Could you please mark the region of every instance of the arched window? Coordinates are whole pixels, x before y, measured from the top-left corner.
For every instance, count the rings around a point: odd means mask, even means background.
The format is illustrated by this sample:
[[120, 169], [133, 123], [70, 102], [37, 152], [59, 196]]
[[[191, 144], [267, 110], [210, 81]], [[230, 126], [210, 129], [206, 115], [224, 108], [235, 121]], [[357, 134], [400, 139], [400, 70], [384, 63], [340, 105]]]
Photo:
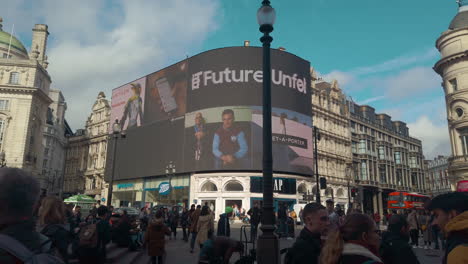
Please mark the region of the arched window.
[[303, 183], [299, 185], [297, 191], [299, 194], [305, 194], [307, 193], [307, 189], [305, 184]]
[[244, 191], [243, 185], [236, 181], [229, 181], [225, 186], [224, 191], [231, 192], [240, 192]]
[[201, 191], [202, 192], [213, 192], [217, 191], [217, 187], [216, 186], [213, 182], [209, 181], [207, 182], [202, 186]]
[[344, 195], [344, 190], [341, 188], [340, 187], [337, 191], [337, 196], [339, 197], [343, 197]]

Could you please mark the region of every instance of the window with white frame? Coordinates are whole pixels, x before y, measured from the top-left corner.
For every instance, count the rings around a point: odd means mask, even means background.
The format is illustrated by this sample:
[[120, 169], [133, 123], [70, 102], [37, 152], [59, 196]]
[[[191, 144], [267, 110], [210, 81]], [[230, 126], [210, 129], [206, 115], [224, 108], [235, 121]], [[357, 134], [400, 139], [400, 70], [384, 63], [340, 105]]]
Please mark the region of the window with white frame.
[[11, 72], [10, 74], [9, 83], [12, 84], [17, 84], [19, 83], [19, 79], [20, 75], [19, 72]]
[[9, 100], [0, 99], [0, 110], [6, 111], [4, 110], [9, 110]]

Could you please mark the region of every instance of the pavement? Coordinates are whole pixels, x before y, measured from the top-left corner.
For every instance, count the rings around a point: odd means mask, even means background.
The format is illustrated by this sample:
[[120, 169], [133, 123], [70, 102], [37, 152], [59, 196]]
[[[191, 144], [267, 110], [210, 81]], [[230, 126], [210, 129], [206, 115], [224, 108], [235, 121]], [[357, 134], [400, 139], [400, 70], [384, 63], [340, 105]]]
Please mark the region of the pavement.
[[[190, 244], [182, 240], [182, 230], [178, 231], [178, 240], [166, 240], [166, 250], [167, 254], [164, 263], [173, 264], [183, 263], [186, 264], [197, 264], [198, 262], [199, 249], [196, 246], [194, 253], [190, 253]], [[441, 259], [443, 252], [439, 250], [416, 248], [414, 250], [420, 262], [424, 264], [437, 264], [441, 263]], [[131, 263], [146, 264], [150, 263], [150, 259], [143, 250], [136, 252], [129, 252], [125, 254], [115, 254], [118, 256], [113, 263]], [[234, 223], [231, 227], [231, 238], [240, 240], [240, 230], [241, 224]], [[294, 239], [289, 239], [281, 238], [279, 241], [280, 249], [291, 247], [294, 242]], [[235, 261], [239, 259], [239, 254], [235, 253], [231, 259], [231, 263], [235, 263]], [[299, 226], [296, 230], [296, 238], [302, 228]], [[261, 232], [259, 229], [259, 235]]]

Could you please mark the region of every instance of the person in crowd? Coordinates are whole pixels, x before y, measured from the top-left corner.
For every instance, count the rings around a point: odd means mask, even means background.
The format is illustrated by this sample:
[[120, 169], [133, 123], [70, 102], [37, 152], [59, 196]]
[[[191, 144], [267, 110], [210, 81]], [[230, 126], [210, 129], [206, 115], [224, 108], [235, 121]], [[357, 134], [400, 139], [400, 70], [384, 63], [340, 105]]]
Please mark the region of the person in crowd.
[[114, 228], [112, 233], [113, 235], [112, 239], [117, 245], [121, 247], [128, 247], [131, 241], [130, 233], [131, 227], [131, 223], [130, 219], [126, 210], [123, 210], [123, 212]]
[[207, 206], [203, 206], [202, 210], [201, 210], [197, 225], [197, 229], [198, 231], [196, 239], [197, 244], [201, 247], [199, 248], [201, 248], [203, 244], [208, 238], [208, 232], [210, 231], [214, 231], [214, 220], [212, 216], [209, 212], [209, 207]]
[[294, 225], [297, 221], [297, 215], [294, 209], [290, 211], [289, 216], [290, 217], [293, 219], [294, 223]]
[[77, 205], [77, 207], [76, 205], [73, 212], [74, 216], [74, 221], [79, 225], [81, 223], [82, 219], [81, 206]]
[[212, 149], [213, 155], [215, 156], [214, 163], [215, 169], [238, 168], [244, 168], [248, 167], [248, 156], [247, 158], [248, 147], [245, 134], [242, 130], [235, 125], [235, 120], [234, 111], [231, 109], [225, 109], [222, 113], [222, 126], [216, 130], [213, 138]]
[[447, 239], [443, 263], [454, 264], [468, 263], [468, 196], [466, 193], [458, 192], [449, 193], [440, 195], [431, 200], [428, 206], [429, 210], [433, 211], [435, 215], [435, 219], [434, 223], [443, 231]]
[[212, 264], [217, 263], [224, 264], [228, 264], [234, 252], [243, 252], [243, 246], [241, 242], [223, 236], [217, 237], [213, 236], [213, 231], [209, 231], [208, 236], [208, 240], [205, 241], [201, 249], [199, 257], [199, 264], [202, 263]]
[[170, 230], [164, 223], [163, 215], [161, 211], [155, 213], [155, 217], [151, 220], [146, 233], [144, 237], [144, 242], [143, 247], [146, 248], [153, 264], [163, 264], [163, 257], [165, 253], [165, 236], [168, 235], [170, 236], [171, 232]]
[[326, 206], [330, 221], [330, 224], [329, 229], [332, 230], [337, 229], [339, 226], [339, 217], [337, 213], [336, 214], [334, 206], [334, 202], [332, 199], [328, 199], [326, 202]]
[[303, 224], [304, 226], [303, 213], [303, 207], [301, 207], [299, 213], [299, 218], [302, 226]]
[[343, 225], [331, 232], [328, 236], [325, 244], [322, 250], [320, 258], [320, 263], [325, 264], [334, 264], [338, 263], [343, 264], [359, 264], [363, 263], [382, 264], [383, 263], [379, 256], [380, 239], [375, 221], [370, 216], [363, 214], [352, 214], [347, 216]]
[[[111, 232], [109, 222], [107, 221], [108, 209], [106, 206], [100, 206], [97, 210], [98, 221], [94, 224], [96, 225], [95, 229], [97, 234], [97, 240], [96, 247], [80, 246], [78, 256], [80, 263], [85, 264], [94, 264], [105, 263], [107, 254], [106, 245], [110, 242], [111, 238]], [[93, 226], [93, 223], [88, 224]], [[86, 230], [82, 230], [83, 233]], [[82, 235], [80, 232], [80, 236]]]
[[412, 244], [413, 248], [417, 248], [419, 246], [418, 229], [419, 224], [418, 221], [418, 217], [417, 213], [415, 209], [412, 209], [410, 213], [408, 214], [407, 218], [409, 225], [409, 229], [411, 241], [411, 246]]
[[180, 217], [180, 225], [182, 228], [182, 233], [184, 237], [184, 241], [187, 242], [188, 240], [187, 228], [189, 225], [189, 216], [190, 214], [188, 210], [184, 207], [183, 211], [182, 209], [182, 214]]
[[254, 202], [254, 207], [249, 209], [250, 210], [246, 213], [250, 216], [251, 232], [251, 242], [255, 241], [255, 240], [257, 236], [258, 226], [261, 220], [261, 211], [259, 207], [258, 202]]
[[305, 206], [303, 211], [304, 227], [296, 241], [286, 254], [286, 263], [297, 264], [315, 264], [319, 263], [319, 257], [322, 245], [321, 237], [325, 232], [329, 224], [329, 217], [327, 212], [321, 204], [315, 203], [310, 203]]
[[381, 217], [379, 212], [375, 212], [373, 215], [373, 218], [378, 228], [380, 227]]
[[172, 209], [171, 213], [169, 215], [169, 222], [171, 230], [171, 234], [170, 239], [173, 234], [174, 240], [176, 240], [177, 232], [177, 228], [179, 224], [180, 215], [179, 214], [178, 207], [174, 206]]
[[280, 204], [277, 214], [277, 216], [279, 224], [278, 233], [280, 237], [288, 237], [288, 227], [287, 223], [288, 217], [287, 205], [286, 204], [282, 204], [281, 206]]
[[65, 207], [63, 202], [59, 198], [55, 196], [46, 196], [42, 201], [42, 203], [39, 209], [39, 220], [38, 224], [40, 232], [44, 235], [48, 237], [52, 242], [52, 246], [54, 255], [58, 256], [67, 264], [69, 259], [67, 249], [72, 240], [71, 231], [70, 233], [69, 227], [66, 223]]
[[423, 235], [424, 246], [424, 250], [425, 249], [431, 248], [432, 240], [432, 235], [430, 221], [430, 214], [426, 211], [421, 211], [421, 213], [419, 217], [419, 221], [421, 224], [421, 231]]
[[[140, 226], [141, 234], [141, 238], [143, 238], [148, 226], [149, 222], [149, 211], [147, 207], [143, 207], [142, 209], [141, 207], [141, 211], [139, 215]], [[143, 243], [143, 241], [142, 239], [138, 242]]]
[[168, 208], [164, 207], [166, 208], [162, 208], [163, 212], [163, 215], [165, 223], [168, 226], [170, 226], [171, 222], [170, 224], [170, 214]]
[[225, 213], [221, 214], [218, 221], [217, 236], [223, 236], [230, 237], [230, 226], [229, 219], [231, 216], [233, 212], [233, 208], [229, 206], [225, 208]]
[[445, 247], [444, 239], [441, 235], [440, 229], [438, 225], [436, 224], [435, 223], [435, 215], [433, 211], [431, 213], [430, 222], [431, 230], [434, 243], [434, 249], [439, 250], [440, 248], [439, 243], [439, 239], [441, 240], [442, 248], [443, 250]]
[[[43, 245], [49, 239], [35, 230], [36, 224], [33, 219], [33, 213], [39, 200], [40, 190], [37, 178], [20, 169], [12, 168], [0, 168], [0, 234], [8, 236], [14, 239], [33, 252], [39, 252], [44, 251]], [[11, 264], [22, 263], [20, 259], [0, 246], [0, 263], [5, 264]]]
[[419, 262], [409, 243], [409, 226], [407, 220], [401, 215], [395, 215], [392, 216], [389, 220], [387, 231], [383, 233], [382, 237], [382, 241], [380, 249], [380, 253], [383, 260], [385, 264], [418, 264]]
[[194, 247], [198, 232], [198, 223], [201, 212], [201, 205], [197, 205], [196, 209], [190, 216], [190, 226], [189, 231], [191, 234], [191, 241], [190, 245], [191, 249], [190, 252], [193, 253]]

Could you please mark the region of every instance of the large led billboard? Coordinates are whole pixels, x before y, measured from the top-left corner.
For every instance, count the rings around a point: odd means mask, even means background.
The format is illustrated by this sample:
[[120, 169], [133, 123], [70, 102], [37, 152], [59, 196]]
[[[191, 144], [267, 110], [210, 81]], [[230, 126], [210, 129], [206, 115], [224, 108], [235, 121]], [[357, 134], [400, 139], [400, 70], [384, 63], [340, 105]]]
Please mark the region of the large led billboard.
[[[177, 172], [226, 171], [260, 171], [262, 167], [262, 49], [258, 47], [230, 47], [207, 51], [151, 74], [127, 85], [143, 80], [141, 95], [143, 99], [141, 125], [135, 126], [128, 126], [126, 139], [118, 142], [115, 179], [127, 179], [161, 175], [165, 174], [166, 165], [172, 162], [176, 167]], [[275, 171], [311, 175], [313, 166], [310, 73], [310, 63], [288, 52], [277, 50], [271, 50], [272, 80], [273, 167]], [[123, 116], [120, 108], [112, 109], [112, 117]], [[112, 155], [112, 145], [108, 154]]]

